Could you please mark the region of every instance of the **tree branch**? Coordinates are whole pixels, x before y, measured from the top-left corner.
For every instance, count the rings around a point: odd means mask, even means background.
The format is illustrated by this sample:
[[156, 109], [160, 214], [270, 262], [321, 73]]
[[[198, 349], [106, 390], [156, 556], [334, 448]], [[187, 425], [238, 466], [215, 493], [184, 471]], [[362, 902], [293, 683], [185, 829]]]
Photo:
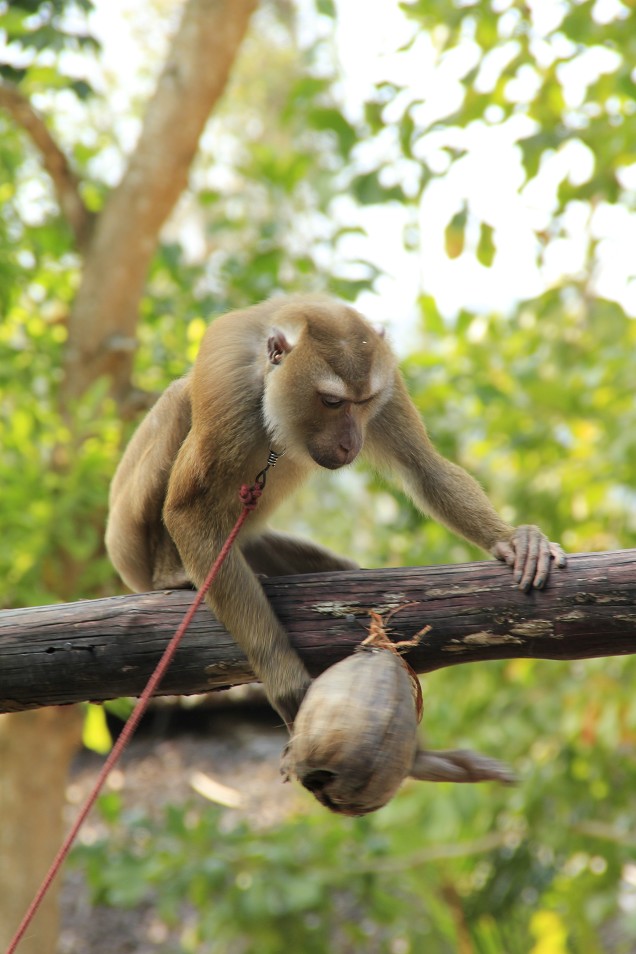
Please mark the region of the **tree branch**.
[[[636, 653], [636, 553], [635, 549], [607, 553], [571, 555], [566, 570], [554, 571], [545, 590], [526, 594], [512, 587], [510, 569], [494, 561], [451, 566], [385, 569], [279, 578], [265, 581], [263, 585], [292, 641], [314, 676], [350, 653], [366, 634], [369, 609], [382, 613], [402, 607], [389, 621], [393, 639], [408, 639], [426, 624], [432, 628], [406, 659], [420, 673], [460, 663], [516, 657], [575, 659]], [[189, 591], [170, 591], [0, 612], [0, 711], [15, 711], [42, 706], [139, 694], [193, 597]], [[255, 680], [244, 655], [206, 607], [199, 610], [160, 689], [162, 695], [204, 692]]]
[[56, 142], [41, 116], [14, 85], [0, 80], [0, 107], [6, 110], [18, 125], [22, 127], [40, 153], [43, 165], [53, 184], [61, 212], [73, 231], [78, 249], [84, 252], [89, 239], [93, 218], [83, 203], [79, 190], [79, 180], [71, 168], [68, 158]]

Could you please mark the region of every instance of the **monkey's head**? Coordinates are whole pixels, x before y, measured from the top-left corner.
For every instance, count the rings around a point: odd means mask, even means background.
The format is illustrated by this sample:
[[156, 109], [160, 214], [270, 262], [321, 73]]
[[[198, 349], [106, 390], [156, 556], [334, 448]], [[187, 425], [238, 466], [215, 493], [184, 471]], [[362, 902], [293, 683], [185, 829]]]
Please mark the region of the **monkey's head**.
[[267, 367], [265, 377], [264, 410], [267, 427], [276, 446], [296, 455], [309, 456], [316, 464], [329, 469], [337, 469], [354, 461], [363, 447], [367, 425], [390, 396], [395, 372], [395, 359], [384, 337], [351, 308], [331, 301], [287, 303], [276, 313], [267, 344]]

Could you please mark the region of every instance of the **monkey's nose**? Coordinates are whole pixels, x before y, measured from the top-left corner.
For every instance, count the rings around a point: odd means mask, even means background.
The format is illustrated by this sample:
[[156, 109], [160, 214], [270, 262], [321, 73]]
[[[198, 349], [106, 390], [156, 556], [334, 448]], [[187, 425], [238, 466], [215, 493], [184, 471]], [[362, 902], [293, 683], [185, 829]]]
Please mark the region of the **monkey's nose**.
[[351, 463], [355, 459], [356, 453], [356, 449], [344, 443], [340, 443], [338, 449], [338, 456], [341, 461], [341, 465], [345, 465]]

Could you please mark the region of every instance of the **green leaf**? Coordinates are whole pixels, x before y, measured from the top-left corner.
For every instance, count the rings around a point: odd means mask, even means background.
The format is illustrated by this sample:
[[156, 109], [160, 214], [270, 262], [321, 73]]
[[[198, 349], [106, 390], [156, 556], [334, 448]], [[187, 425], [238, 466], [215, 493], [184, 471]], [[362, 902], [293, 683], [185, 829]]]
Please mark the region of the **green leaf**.
[[418, 304], [425, 330], [429, 335], [442, 336], [447, 332], [447, 327], [438, 309], [434, 297], [423, 295], [418, 298]]
[[351, 182], [351, 190], [356, 199], [363, 205], [378, 204], [390, 201], [405, 202], [405, 196], [403, 190], [398, 186], [385, 187], [380, 181], [380, 169], [358, 176]]
[[445, 230], [445, 250], [449, 258], [453, 259], [457, 258], [463, 253], [465, 245], [465, 232], [468, 213], [467, 206], [464, 204], [460, 210], [452, 217]]
[[483, 265], [489, 268], [492, 266], [495, 255], [494, 230], [488, 223], [480, 222], [480, 233], [476, 253], [478, 261]]
[[80, 100], [86, 100], [94, 94], [94, 90], [90, 83], [84, 80], [76, 80], [69, 83], [70, 87]]
[[327, 16], [333, 19], [336, 17], [336, 9], [334, 0], [316, 0], [316, 8], [319, 13]]
[[309, 124], [315, 129], [333, 131], [336, 135], [340, 151], [343, 156], [347, 156], [358, 141], [358, 135], [356, 130], [345, 118], [340, 111], [334, 108], [318, 108], [312, 110], [308, 116]]
[[19, 6], [15, 5], [1, 15], [0, 25], [7, 35], [9, 41], [23, 36], [29, 32], [28, 28], [24, 25], [30, 13]]

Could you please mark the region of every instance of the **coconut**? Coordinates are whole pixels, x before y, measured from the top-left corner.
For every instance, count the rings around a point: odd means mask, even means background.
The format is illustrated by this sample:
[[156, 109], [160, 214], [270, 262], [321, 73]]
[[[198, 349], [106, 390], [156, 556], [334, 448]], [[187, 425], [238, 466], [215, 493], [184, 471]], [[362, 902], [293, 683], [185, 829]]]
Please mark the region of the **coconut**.
[[293, 775], [324, 805], [334, 811], [354, 815], [364, 814], [382, 806], [390, 799], [412, 767], [417, 747], [417, 715], [411, 679], [400, 657], [387, 649], [375, 649], [356, 653], [331, 667], [312, 683], [298, 712], [292, 736], [283, 759], [285, 777]]
[[421, 689], [416, 676], [376, 623], [376, 628], [353, 655], [330, 667], [312, 683], [298, 712], [290, 741], [283, 754], [281, 770], [285, 780], [295, 776], [321, 803], [334, 812], [350, 815], [362, 815], [380, 808], [390, 800], [406, 776], [410, 775], [421, 780], [471, 782], [493, 779], [507, 783], [514, 780], [508, 768], [495, 760], [465, 750], [433, 752], [418, 748], [418, 724], [421, 714]]

